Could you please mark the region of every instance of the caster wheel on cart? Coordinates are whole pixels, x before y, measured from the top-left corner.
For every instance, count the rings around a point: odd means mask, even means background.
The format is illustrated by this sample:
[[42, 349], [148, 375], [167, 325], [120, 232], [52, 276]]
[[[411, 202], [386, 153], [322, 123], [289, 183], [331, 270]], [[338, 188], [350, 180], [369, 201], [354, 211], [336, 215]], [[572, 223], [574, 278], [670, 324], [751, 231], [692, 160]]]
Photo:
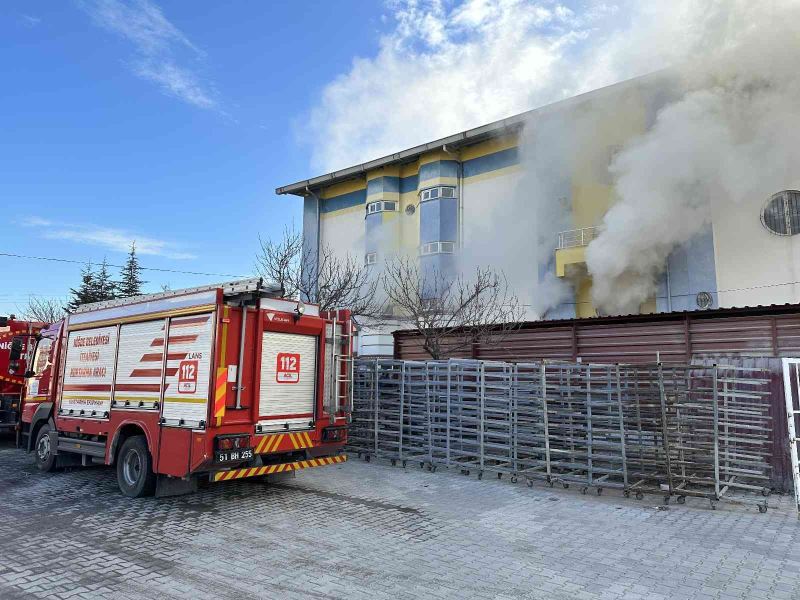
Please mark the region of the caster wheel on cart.
[[664, 499], [664, 503], [665, 505], [669, 505], [670, 503], [670, 496], [665, 496]]
[[366, 463], [367, 462], [370, 462], [371, 458], [370, 455], [365, 455], [364, 459]]
[[642, 492], [636, 492], [635, 496], [637, 500], [642, 500], [644, 496]]
[[512, 476], [510, 480], [512, 482], [510, 483], [516, 484], [518, 480], [517, 476]]
[[420, 464], [420, 467], [421, 469], [425, 467], [425, 463], [423, 462], [418, 463]]
[[768, 509], [768, 507], [766, 503], [764, 504], [759, 504], [758, 507], [759, 513], [766, 513]]
[[584, 495], [586, 495], [588, 491], [588, 489], [587, 487], [583, 487], [581, 490], [581, 493]]
[[408, 461], [404, 460], [402, 462], [402, 467], [405, 468], [406, 468], [407, 464], [407, 462]]
[[483, 472], [481, 471], [479, 471], [477, 476], [478, 480], [482, 480], [483, 476]]
[[436, 472], [437, 468], [437, 466], [433, 465], [431, 465], [430, 471], [434, 473]]
[[712, 500], [711, 502], [710, 500], [710, 506], [712, 510], [716, 510], [716, 502]]
[[532, 488], [533, 486], [533, 481], [529, 479], [527, 479], [526, 482], [527, 487]]
[[[766, 488], [762, 488], [761, 493], [762, 496], [767, 497], [770, 495], [771, 492], [772, 491]], [[764, 512], [766, 512], [765, 510]]]
[[630, 498], [630, 491], [626, 490], [624, 491], [623, 492], [623, 496], [626, 498]]
[[551, 480], [552, 481], [548, 481], [547, 483], [550, 488], [553, 488], [555, 484], [555, 482]]
[[569, 483], [565, 482], [562, 482], [562, 485], [563, 489], [568, 489], [569, 487]]
[[497, 475], [497, 479], [502, 479], [502, 473], [499, 473], [498, 471]]
[[686, 497], [684, 496], [678, 496], [676, 499], [677, 503], [683, 505], [681, 504], [685, 504], [686, 500]]
[[597, 488], [596, 492], [598, 496], [601, 496], [603, 492], [603, 488]]

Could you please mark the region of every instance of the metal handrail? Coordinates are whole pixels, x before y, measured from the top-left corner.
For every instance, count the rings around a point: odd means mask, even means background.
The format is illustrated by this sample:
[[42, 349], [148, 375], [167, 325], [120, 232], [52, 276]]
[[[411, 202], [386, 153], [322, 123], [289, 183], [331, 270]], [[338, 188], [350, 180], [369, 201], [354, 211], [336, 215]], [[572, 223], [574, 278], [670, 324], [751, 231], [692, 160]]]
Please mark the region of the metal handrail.
[[558, 238], [557, 249], [562, 249], [586, 246], [600, 234], [601, 228], [592, 226], [578, 229], [563, 231], [558, 233]]

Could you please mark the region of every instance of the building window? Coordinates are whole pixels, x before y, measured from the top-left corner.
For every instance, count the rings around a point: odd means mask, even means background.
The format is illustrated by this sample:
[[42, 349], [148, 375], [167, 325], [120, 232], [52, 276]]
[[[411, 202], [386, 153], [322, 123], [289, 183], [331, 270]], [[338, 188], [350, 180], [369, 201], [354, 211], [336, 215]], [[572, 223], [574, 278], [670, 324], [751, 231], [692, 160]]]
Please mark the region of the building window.
[[368, 265], [367, 266], [376, 264], [377, 260], [377, 253], [375, 252], [370, 252], [365, 255], [365, 265]]
[[800, 191], [794, 190], [786, 190], [773, 195], [767, 202], [761, 212], [761, 222], [768, 230], [777, 235], [788, 236], [800, 233]]
[[375, 201], [367, 204], [366, 209], [367, 214], [372, 214], [380, 212], [394, 212], [398, 210], [398, 203], [395, 201]]
[[420, 201], [423, 202], [430, 200], [441, 198], [455, 198], [455, 187], [449, 186], [438, 186], [420, 191]]
[[451, 241], [437, 241], [424, 244], [421, 247], [421, 255], [447, 254], [451, 254], [455, 252], [455, 242]]

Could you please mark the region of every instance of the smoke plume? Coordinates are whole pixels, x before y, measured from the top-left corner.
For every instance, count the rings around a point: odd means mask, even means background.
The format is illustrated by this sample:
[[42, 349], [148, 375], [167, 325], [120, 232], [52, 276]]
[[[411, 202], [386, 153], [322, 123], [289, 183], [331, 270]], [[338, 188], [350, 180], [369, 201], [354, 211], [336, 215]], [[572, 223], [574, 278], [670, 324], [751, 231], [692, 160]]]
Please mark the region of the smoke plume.
[[617, 201], [604, 217], [602, 234], [587, 248], [587, 267], [593, 279], [593, 302], [600, 311], [613, 314], [637, 312], [640, 303], [653, 296], [670, 252], [700, 232], [717, 215], [733, 209], [752, 218], [772, 193], [798, 185], [800, 114], [800, 31], [796, 26], [800, 17], [800, 3], [793, 1], [752, 2], [731, 1], [711, 3], [695, 12], [693, 21], [704, 29], [696, 44], [688, 47], [684, 61], [675, 68], [679, 76], [678, 99], [661, 108], [653, 128], [629, 143], [617, 156], [612, 165]]

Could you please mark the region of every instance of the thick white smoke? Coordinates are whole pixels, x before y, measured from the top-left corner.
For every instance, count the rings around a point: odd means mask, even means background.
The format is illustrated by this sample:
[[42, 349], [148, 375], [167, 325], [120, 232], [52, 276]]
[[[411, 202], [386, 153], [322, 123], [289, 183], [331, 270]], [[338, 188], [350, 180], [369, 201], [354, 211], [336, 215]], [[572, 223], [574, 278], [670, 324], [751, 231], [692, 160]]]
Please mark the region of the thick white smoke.
[[640, 303], [653, 296], [670, 252], [696, 235], [713, 217], [733, 208], [750, 219], [772, 193], [797, 185], [800, 160], [800, 29], [800, 2], [775, 0], [766, 2], [730, 1], [709, 3], [703, 8], [696, 5], [692, 21], [705, 30], [676, 68], [682, 79], [680, 98], [662, 108], [652, 129], [626, 146], [613, 163], [617, 201], [604, 217], [604, 232], [587, 248], [587, 267], [593, 278], [593, 304], [604, 313], [637, 313]]

